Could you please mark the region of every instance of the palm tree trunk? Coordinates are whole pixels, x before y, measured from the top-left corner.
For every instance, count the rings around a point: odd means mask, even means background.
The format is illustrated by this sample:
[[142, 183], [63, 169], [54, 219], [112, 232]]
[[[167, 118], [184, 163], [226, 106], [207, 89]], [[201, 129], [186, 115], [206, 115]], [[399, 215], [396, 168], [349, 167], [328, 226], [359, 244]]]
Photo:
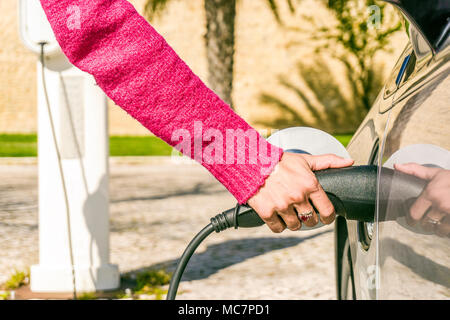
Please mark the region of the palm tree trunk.
[[236, 0], [204, 0], [206, 16], [206, 33], [205, 37], [206, 43], [208, 70], [208, 83], [211, 89], [222, 99], [232, 107], [232, 92], [233, 76], [234, 54], [234, 46], [235, 40], [234, 36], [236, 9]]

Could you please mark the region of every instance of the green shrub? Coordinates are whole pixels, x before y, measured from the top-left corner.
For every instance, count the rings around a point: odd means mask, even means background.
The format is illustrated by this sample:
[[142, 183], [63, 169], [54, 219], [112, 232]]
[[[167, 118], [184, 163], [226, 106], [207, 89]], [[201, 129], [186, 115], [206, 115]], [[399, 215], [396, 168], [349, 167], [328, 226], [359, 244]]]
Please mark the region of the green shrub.
[[4, 288], [8, 290], [16, 289], [24, 285], [28, 284], [29, 280], [29, 271], [20, 271], [16, 270], [11, 276], [4, 284]]
[[164, 270], [150, 270], [148, 271], [142, 272], [137, 274], [136, 279], [137, 284], [135, 290], [139, 291], [145, 288], [145, 287], [149, 288], [161, 286], [165, 285], [170, 283], [171, 275]]
[[83, 293], [76, 298], [79, 300], [94, 300], [98, 298], [96, 294], [93, 292], [87, 292]]
[[10, 292], [8, 291], [0, 291], [0, 301], [3, 300], [8, 300], [10, 296]]

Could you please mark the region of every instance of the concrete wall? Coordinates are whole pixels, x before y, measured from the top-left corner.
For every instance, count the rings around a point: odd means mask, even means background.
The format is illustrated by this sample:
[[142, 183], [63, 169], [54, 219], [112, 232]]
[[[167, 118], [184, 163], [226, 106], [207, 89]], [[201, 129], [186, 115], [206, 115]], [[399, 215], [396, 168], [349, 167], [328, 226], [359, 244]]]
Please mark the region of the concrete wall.
[[0, 2], [0, 92], [0, 132], [35, 132], [37, 123], [37, 114], [36, 105], [37, 101], [36, 80], [36, 57], [27, 51], [20, 41], [18, 31], [18, 20], [17, 9], [18, 1], [5, 0]]
[[[295, 67], [299, 60], [306, 61], [314, 56], [311, 46], [305, 42], [306, 37], [300, 33], [284, 29], [277, 24], [265, 1], [261, 0], [239, 0], [237, 10], [235, 72], [233, 97], [237, 112], [253, 125], [260, 119], [273, 116], [276, 112], [269, 107], [261, 105], [258, 99], [260, 92], [265, 91], [282, 96], [288, 102], [297, 106], [301, 112], [302, 107], [295, 95], [278, 84], [277, 76], [284, 73], [295, 83], [301, 86]], [[35, 66], [36, 56], [26, 50], [21, 43], [18, 36], [17, 0], [1, 0], [0, 8], [0, 132], [36, 132], [36, 73]], [[152, 21], [152, 25], [159, 31], [200, 78], [207, 80], [206, 54], [203, 37], [205, 33], [205, 17], [202, 0], [172, 0], [165, 13]], [[147, 130], [129, 116], [119, 107], [110, 102], [109, 112], [110, 134], [135, 135], [148, 134]], [[295, 16], [289, 16], [287, 8], [281, 5], [285, 2], [280, 1], [282, 16], [287, 17], [286, 24], [293, 26], [305, 26], [301, 22], [301, 14], [312, 13], [326, 20], [327, 16], [315, 0], [305, 0]], [[383, 56], [387, 69], [391, 68], [397, 55], [405, 43], [405, 35], [399, 34], [393, 38], [394, 49], [391, 54]], [[136, 8], [141, 14], [146, 0], [133, 0]]]

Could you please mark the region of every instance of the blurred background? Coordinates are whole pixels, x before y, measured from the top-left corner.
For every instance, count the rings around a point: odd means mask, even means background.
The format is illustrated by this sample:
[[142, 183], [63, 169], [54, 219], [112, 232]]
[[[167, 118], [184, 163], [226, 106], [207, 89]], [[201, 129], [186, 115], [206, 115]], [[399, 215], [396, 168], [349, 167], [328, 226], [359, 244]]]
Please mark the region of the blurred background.
[[[296, 125], [309, 125], [324, 129], [332, 133], [351, 134], [357, 128], [382, 85], [386, 74], [393, 65], [406, 40], [405, 32], [394, 32], [401, 28], [399, 17], [391, 7], [377, 2], [383, 15], [378, 28], [367, 28], [372, 1], [349, 1], [345, 6], [339, 1], [305, 0], [212, 1], [150, 0], [130, 1], [140, 13], [144, 15], [200, 78], [204, 81], [252, 125], [258, 128], [281, 128]], [[36, 79], [35, 56], [24, 47], [18, 36], [17, 1], [3, 1], [1, 7], [2, 45], [0, 49], [0, 130], [2, 134], [32, 134], [36, 133]], [[121, 109], [109, 102], [109, 128], [111, 136], [146, 136], [150, 133]], [[226, 11], [235, 4], [234, 9], [221, 21], [213, 21], [220, 10]], [[218, 35], [209, 30], [218, 27], [224, 30]], [[31, 145], [22, 155], [31, 155], [34, 151]], [[111, 149], [113, 155], [120, 153], [112, 142]], [[11, 155], [20, 155], [20, 151], [11, 150]], [[218, 8], [209, 8], [208, 3], [217, 4]], [[2, 144], [2, 156], [6, 151], [6, 146]]]
[[[199, 77], [249, 123], [263, 132], [294, 126], [312, 126], [334, 134], [345, 146], [366, 115], [407, 40], [400, 18], [392, 8], [382, 2], [365, 0], [334, 1], [301, 0], [132, 0], [132, 4], [163, 36]], [[108, 118], [110, 141], [110, 234], [111, 262], [120, 265], [122, 284], [118, 297], [134, 298], [136, 292], [150, 299], [162, 297], [177, 258], [195, 231], [208, 222], [209, 217], [234, 205], [234, 199], [203, 168], [195, 164], [172, 165], [166, 158], [172, 151], [169, 146], [154, 136], [112, 102], [108, 100]], [[13, 290], [20, 297], [29, 297], [33, 294], [26, 290], [29, 280], [29, 267], [38, 262], [37, 143], [37, 83], [36, 56], [25, 48], [18, 37], [18, 1], [1, 1], [0, 6], [0, 154], [0, 280], [3, 297], [8, 298]], [[181, 287], [182, 297], [196, 299], [209, 298], [216, 299], [271, 299], [334, 298], [332, 227], [303, 233], [285, 233], [275, 236], [265, 228], [219, 235], [199, 249], [199, 253], [193, 259]], [[240, 274], [256, 265], [263, 267], [257, 279], [238, 280], [220, 291], [211, 291], [212, 285], [230, 274]], [[298, 266], [307, 271], [308, 279], [299, 279]], [[295, 281], [307, 281], [303, 289], [293, 289]], [[95, 298], [99, 293], [84, 294], [86, 298]], [[228, 258], [217, 255], [224, 252], [229, 253]]]

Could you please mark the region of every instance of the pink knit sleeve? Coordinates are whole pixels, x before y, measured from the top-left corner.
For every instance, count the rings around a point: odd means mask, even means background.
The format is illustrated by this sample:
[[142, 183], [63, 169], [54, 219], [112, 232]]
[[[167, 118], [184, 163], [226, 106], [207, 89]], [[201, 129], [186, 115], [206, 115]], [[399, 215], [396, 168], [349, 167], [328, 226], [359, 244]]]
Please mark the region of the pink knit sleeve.
[[252, 128], [198, 78], [167, 43], [143, 17], [139, 15], [132, 5], [124, 0], [41, 0], [41, 3], [63, 52], [76, 67], [93, 75], [101, 88], [113, 101], [157, 136], [200, 163], [208, 170], [235, 196], [239, 203], [244, 203], [257, 192], [282, 156], [282, 150], [270, 144]]

